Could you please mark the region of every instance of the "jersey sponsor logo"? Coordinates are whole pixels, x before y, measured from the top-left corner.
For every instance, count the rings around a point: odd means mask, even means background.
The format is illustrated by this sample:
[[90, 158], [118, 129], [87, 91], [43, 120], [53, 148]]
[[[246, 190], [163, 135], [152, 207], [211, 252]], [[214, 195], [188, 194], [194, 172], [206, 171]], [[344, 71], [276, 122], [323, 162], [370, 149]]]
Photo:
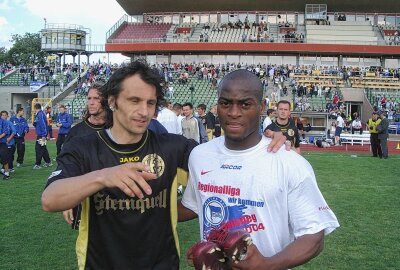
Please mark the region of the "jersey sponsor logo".
[[146, 211], [150, 209], [159, 208], [167, 208], [167, 189], [164, 189], [158, 194], [152, 197], [142, 199], [134, 198], [113, 198], [108, 195], [106, 196], [103, 192], [98, 192], [93, 195], [94, 206], [96, 210], [96, 215], [101, 215], [106, 212], [113, 211], [137, 211], [142, 214]]
[[199, 181], [198, 184], [198, 190], [200, 191], [207, 192], [211, 193], [224, 194], [232, 196], [240, 196], [240, 190], [241, 189], [226, 185], [221, 186], [215, 185], [209, 184], [211, 183], [204, 184]]
[[150, 171], [155, 174], [159, 177], [162, 175], [165, 169], [165, 163], [164, 161], [159, 155], [155, 154], [149, 154], [144, 157], [142, 161], [143, 163], [148, 165], [150, 167]]
[[236, 170], [241, 170], [242, 168], [242, 166], [236, 165], [224, 164], [219, 168], [223, 169]]
[[293, 129], [289, 129], [287, 132], [288, 135], [292, 137], [292, 135], [293, 137], [295, 133]]
[[318, 210], [321, 211], [327, 211], [331, 210], [329, 206], [327, 205], [325, 206], [319, 207]]
[[140, 158], [139, 156], [135, 156], [133, 157], [121, 157], [120, 159], [120, 163], [136, 162], [137, 162], [141, 159]]
[[49, 179], [58, 175], [62, 172], [62, 170], [59, 170], [52, 172], [50, 176], [47, 178]]
[[207, 171], [203, 171], [202, 169], [201, 174], [202, 175], [204, 175], [212, 171], [213, 170]]

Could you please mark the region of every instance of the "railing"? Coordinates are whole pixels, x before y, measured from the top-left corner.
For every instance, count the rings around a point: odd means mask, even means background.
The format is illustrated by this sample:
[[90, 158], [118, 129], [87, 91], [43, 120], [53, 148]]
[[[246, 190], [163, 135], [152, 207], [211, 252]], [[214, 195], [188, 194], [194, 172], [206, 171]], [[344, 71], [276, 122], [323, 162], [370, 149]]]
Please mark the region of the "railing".
[[107, 31], [106, 36], [106, 40], [108, 40], [112, 34], [114, 34], [117, 29], [125, 22], [129, 22], [129, 21], [131, 17], [125, 14]]
[[106, 52], [105, 48], [105, 44], [87, 44], [86, 47], [86, 51], [89, 52], [95, 53], [98, 52], [96, 53]]
[[[332, 44], [355, 45], [376, 45], [383, 46], [390, 46], [383, 41], [378, 41], [370, 42], [366, 41], [346, 40], [324, 40], [312, 39], [312, 42], [308, 42], [306, 38], [301, 40], [290, 38], [285, 38], [281, 37], [276, 39], [269, 38], [264, 41], [258, 41], [251, 42], [247, 41], [247, 43], [296, 43], [319, 44]], [[149, 39], [112, 39], [107, 41], [107, 43], [112, 44], [119, 44], [140, 43], [177, 43], [175, 42], [183, 43], [197, 43], [200, 41], [194, 41], [187, 38], [153, 38]], [[210, 40], [209, 39], [208, 43], [217, 43]], [[229, 43], [228, 41], [224, 41], [221, 43]], [[390, 45], [393, 46], [399, 46], [397, 45]]]

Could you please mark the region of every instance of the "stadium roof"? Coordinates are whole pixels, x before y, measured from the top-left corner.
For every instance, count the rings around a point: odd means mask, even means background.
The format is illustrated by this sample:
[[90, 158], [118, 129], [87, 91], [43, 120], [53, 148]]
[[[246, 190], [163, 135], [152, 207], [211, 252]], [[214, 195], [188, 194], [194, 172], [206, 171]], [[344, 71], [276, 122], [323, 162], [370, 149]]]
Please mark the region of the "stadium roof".
[[129, 15], [139, 15], [144, 13], [179, 12], [201, 12], [208, 11], [212, 12], [223, 11], [291, 11], [304, 12], [306, 4], [327, 4], [328, 8], [328, 12], [346, 12], [369, 13], [400, 13], [400, 9], [399, 0], [387, 0], [383, 1], [371, 0], [332, 0], [318, 1], [314, 0], [308, 1], [294, 0], [277, 0], [273, 1], [247, 0], [236, 0], [232, 1], [222, 0], [202, 0], [198, 1], [178, 0], [116, 0]]

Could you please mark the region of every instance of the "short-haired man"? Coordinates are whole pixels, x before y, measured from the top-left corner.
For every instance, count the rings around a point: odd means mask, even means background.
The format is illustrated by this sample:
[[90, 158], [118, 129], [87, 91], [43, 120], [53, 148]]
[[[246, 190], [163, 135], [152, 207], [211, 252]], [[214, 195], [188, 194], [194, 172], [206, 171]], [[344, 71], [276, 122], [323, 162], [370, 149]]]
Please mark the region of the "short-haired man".
[[16, 148], [17, 156], [16, 163], [17, 161], [16, 166], [19, 167], [23, 164], [24, 160], [25, 150], [25, 136], [29, 131], [29, 127], [27, 123], [27, 120], [23, 117], [24, 113], [24, 109], [20, 106], [17, 110], [15, 115], [10, 118], [11, 123], [13, 124], [16, 130], [16, 134], [14, 137]]
[[10, 172], [14, 172], [13, 162], [14, 160], [15, 146], [15, 142], [14, 137], [16, 134], [16, 130], [14, 126], [11, 121], [7, 120], [9, 115], [7, 111], [1, 111], [1, 118], [7, 123], [8, 127], [8, 132], [6, 136], [6, 140], [8, 155], [8, 167]]
[[272, 117], [274, 116], [275, 112], [275, 110], [273, 109], [268, 109], [267, 111], [267, 115], [264, 120], [263, 123], [263, 132], [265, 131], [268, 126], [272, 123]]
[[282, 100], [277, 103], [277, 117], [275, 121], [268, 125], [266, 129], [274, 131], [280, 131], [286, 136], [288, 145], [290, 143], [291, 147], [298, 153], [300, 154], [300, 146], [299, 142], [300, 142], [298, 130], [292, 118], [290, 118], [291, 113], [290, 108], [291, 105], [289, 101]]
[[382, 152], [382, 157], [383, 159], [387, 159], [388, 157], [388, 153], [387, 140], [389, 135], [388, 134], [389, 124], [389, 120], [387, 119], [387, 115], [386, 111], [380, 111], [379, 113], [381, 120], [381, 121], [377, 127], [378, 134], [378, 138], [380, 143], [380, 145]]
[[204, 104], [199, 104], [196, 109], [196, 110], [198, 114], [198, 118], [201, 122], [204, 128], [204, 130], [208, 131], [207, 130], [207, 126], [206, 113], [206, 105]]
[[339, 112], [337, 115], [336, 123], [337, 121], [337, 123], [335, 131], [335, 145], [339, 145], [340, 143], [340, 136], [342, 132], [344, 127], [345, 127], [345, 122], [343, 118], [342, 112]]
[[57, 120], [56, 125], [59, 129], [56, 145], [57, 149], [57, 157], [61, 151], [62, 145], [63, 145], [68, 134], [71, 129], [72, 124], [72, 120], [70, 115], [66, 110], [65, 106], [62, 103], [59, 107], [59, 112], [57, 116]]
[[178, 128], [177, 128], [179, 132], [176, 134], [181, 135], [182, 135], [182, 119], [185, 118], [182, 114], [183, 109], [181, 104], [179, 103], [175, 103], [173, 106], [173, 110], [175, 113], [177, 117]]
[[382, 158], [382, 152], [379, 141], [378, 134], [377, 126], [380, 124], [381, 120], [378, 116], [378, 112], [372, 112], [372, 117], [368, 120], [367, 125], [370, 134], [371, 152], [372, 150], [373, 157], [378, 157]]
[[[262, 100], [262, 85], [257, 76], [247, 70], [237, 70], [225, 76], [218, 89], [218, 112], [225, 135], [195, 148], [189, 158], [189, 182], [182, 199], [178, 206], [179, 220], [183, 221], [199, 216], [201, 240], [213, 239], [213, 247], [209, 250], [198, 244], [189, 250], [188, 255], [197, 266], [202, 265], [203, 269], [219, 264], [220, 268], [212, 269], [231, 269], [224, 261], [224, 255], [210, 259], [211, 255], [207, 251], [214, 251], [217, 256], [214, 246], [230, 254], [225, 254], [232, 264], [232, 269], [286, 269], [306, 263], [322, 251], [324, 244], [324, 236], [336, 229], [339, 225], [335, 216], [325, 201], [317, 185], [312, 166], [300, 155], [282, 149], [273, 155], [265, 150], [270, 141], [259, 133], [259, 118], [264, 109], [265, 104]], [[253, 244], [246, 247], [249, 239], [243, 230], [250, 234]]]
[[42, 110], [41, 104], [37, 103], [34, 106], [35, 113], [35, 117], [33, 125], [34, 125], [36, 134], [37, 134], [35, 147], [36, 159], [33, 169], [41, 169], [41, 161], [43, 158], [45, 162], [43, 167], [48, 167], [52, 165], [49, 154], [46, 144], [47, 140], [48, 128], [48, 124], [46, 116]]
[[179, 134], [180, 132], [180, 128], [178, 125], [178, 120], [176, 115], [173, 111], [168, 108], [168, 103], [165, 101], [161, 101], [160, 108], [161, 109], [157, 112], [157, 116], [156, 120], [170, 133], [175, 134]]
[[0, 116], [0, 161], [4, 168], [3, 177], [4, 180], [8, 180], [10, 176], [9, 173], [9, 169], [8, 164], [10, 159], [7, 144], [7, 135], [9, 132], [9, 127], [6, 121], [4, 121]]
[[208, 141], [208, 138], [205, 130], [200, 120], [193, 115], [193, 106], [191, 103], [187, 102], [188, 103], [183, 104], [183, 113], [185, 117], [185, 118], [182, 119], [182, 135], [188, 139], [192, 139], [199, 143], [203, 143]]

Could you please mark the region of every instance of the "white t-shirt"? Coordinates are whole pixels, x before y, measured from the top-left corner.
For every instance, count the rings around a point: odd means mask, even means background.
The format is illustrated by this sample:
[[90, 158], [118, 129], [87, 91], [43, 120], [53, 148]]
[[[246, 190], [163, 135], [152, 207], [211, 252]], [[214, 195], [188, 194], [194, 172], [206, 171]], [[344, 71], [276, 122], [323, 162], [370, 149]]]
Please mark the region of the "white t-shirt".
[[157, 120], [166, 128], [169, 133], [177, 134], [181, 134], [179, 132], [180, 130], [178, 124], [177, 117], [175, 113], [167, 108], [162, 108], [158, 114], [157, 116]]
[[177, 117], [178, 129], [179, 133], [176, 134], [181, 135], [182, 135], [183, 131], [182, 130], [182, 119], [185, 118], [184, 116], [180, 115], [178, 116]]
[[263, 129], [262, 129], [264, 133], [265, 130], [268, 126], [269, 125], [273, 122], [272, 121], [268, 115], [264, 120], [263, 123]]
[[338, 114], [337, 119], [337, 127], [341, 127], [342, 129], [344, 126], [344, 121], [342, 117], [341, 118], [340, 114]]
[[224, 145], [224, 136], [198, 146], [191, 153], [189, 160], [189, 182], [182, 200], [183, 205], [198, 214], [200, 225], [200, 239], [205, 239], [211, 228], [218, 228], [223, 224], [232, 230], [244, 228], [250, 233], [253, 241], [263, 255], [269, 257], [279, 252], [296, 238], [306, 234], [313, 234], [323, 230], [328, 234], [340, 225], [327, 204], [318, 188], [312, 167], [304, 158], [293, 151], [286, 151], [283, 146], [276, 154], [267, 152], [267, 145], [272, 141], [264, 136], [257, 145], [247, 150], [235, 151], [227, 149]]

